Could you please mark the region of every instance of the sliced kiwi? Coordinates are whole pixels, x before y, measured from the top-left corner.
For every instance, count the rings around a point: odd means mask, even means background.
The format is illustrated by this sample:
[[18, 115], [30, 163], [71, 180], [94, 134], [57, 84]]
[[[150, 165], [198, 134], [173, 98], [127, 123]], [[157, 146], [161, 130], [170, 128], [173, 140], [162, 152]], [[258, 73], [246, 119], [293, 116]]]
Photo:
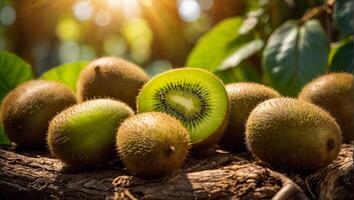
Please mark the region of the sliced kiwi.
[[341, 134], [340, 129], [333, 117], [321, 108], [313, 104], [300, 100], [288, 98], [275, 98], [260, 103], [251, 113], [247, 121], [246, 130], [246, 138], [247, 144], [250, 150], [255, 157], [268, 163], [275, 167], [281, 167], [287, 170], [310, 172], [329, 165], [338, 155], [341, 145]]
[[69, 166], [80, 168], [91, 167], [98, 165], [112, 158], [115, 154], [115, 137], [117, 129], [123, 120], [134, 114], [133, 110], [124, 103], [118, 101], [107, 99], [98, 99], [96, 100], [87, 101], [69, 108], [54, 117], [50, 123], [47, 140], [51, 153]]
[[188, 153], [189, 145], [189, 134], [186, 128], [176, 119], [171, 116], [164, 113], [154, 112], [148, 112], [133, 116], [124, 121], [118, 130], [117, 137], [117, 146], [119, 155], [128, 170], [135, 175], [147, 178], [155, 178], [163, 176], [172, 172], [180, 167], [184, 161]]
[[76, 103], [76, 99], [74, 95], [70, 90], [70, 89], [63, 85], [52, 81], [36, 80], [23, 83], [10, 92], [3, 100], [1, 112], [1, 117], [7, 136], [21, 148], [34, 149], [46, 148], [46, 135], [48, 128], [49, 121], [59, 112]]
[[246, 121], [251, 111], [260, 103], [266, 100], [273, 98], [280, 97], [279, 93], [271, 88], [265, 86], [260, 84], [254, 83], [232, 83], [226, 85], [226, 89], [230, 100], [231, 109], [229, 118], [229, 122], [225, 131], [219, 143], [222, 148], [227, 150], [236, 151], [241, 151], [246, 150], [246, 147], [244, 137], [245, 127]]
[[227, 93], [223, 84], [216, 76], [204, 70], [193, 68], [182, 68], [168, 71], [157, 76], [144, 85], [138, 96], [137, 105], [138, 112], [148, 112], [153, 111], [164, 112], [180, 120], [185, 127], [189, 130], [193, 148], [200, 149], [206, 149], [217, 143], [225, 128], [227, 121], [229, 109], [229, 103]]
[[79, 77], [78, 86], [78, 91], [77, 91], [79, 99], [81, 102], [86, 100], [98, 98], [111, 98], [122, 101], [126, 103], [131, 107], [135, 109], [136, 104], [135, 104], [137, 96], [141, 87], [149, 80], [149, 76], [138, 66], [121, 58], [113, 57], [104, 57], [95, 60], [88, 64], [88, 65], [81, 73]]
[[343, 142], [349, 143], [354, 140], [354, 78], [353, 74], [347, 73], [332, 73], [330, 74], [324, 75], [314, 80], [305, 86], [299, 95], [299, 99], [301, 99], [315, 104], [323, 108], [329, 112], [337, 121], [342, 131], [343, 135]]

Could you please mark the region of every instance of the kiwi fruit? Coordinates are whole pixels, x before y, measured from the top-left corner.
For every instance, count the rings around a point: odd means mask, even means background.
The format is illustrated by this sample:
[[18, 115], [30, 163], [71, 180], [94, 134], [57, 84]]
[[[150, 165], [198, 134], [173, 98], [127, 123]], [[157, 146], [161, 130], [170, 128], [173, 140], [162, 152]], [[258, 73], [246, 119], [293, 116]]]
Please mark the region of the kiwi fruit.
[[325, 75], [319, 77], [308, 84], [303, 88], [299, 95], [299, 99], [307, 101], [317, 105], [321, 107], [327, 111], [335, 118], [341, 129], [342, 133], [343, 141], [349, 143], [354, 140], [354, 78], [353, 74], [347, 73], [333, 73]]
[[168, 114], [157, 112], [148, 112], [133, 116], [124, 121], [117, 131], [117, 147], [119, 156], [129, 171], [134, 175], [149, 178], [156, 178], [164, 176], [179, 168], [183, 163], [188, 153], [189, 145], [189, 134], [187, 129], [176, 119]]
[[80, 168], [93, 167], [101, 164], [111, 159], [116, 155], [115, 150], [115, 137], [117, 129], [123, 120], [133, 115], [134, 111], [127, 105], [125, 103], [109, 99], [96, 99], [73, 106], [65, 110], [54, 117], [49, 126], [47, 141], [50, 150], [53, 156], [59, 159], [69, 166], [76, 168]]
[[289, 98], [274, 98], [261, 103], [250, 113], [246, 126], [246, 141], [249, 149], [253, 156], [274, 166], [293, 171], [311, 172], [328, 165], [336, 158], [340, 150], [341, 142], [341, 131], [334, 118], [320, 107], [305, 101]]
[[211, 73], [201, 69], [193, 68], [180, 68], [162, 73], [156, 76], [144, 85], [139, 94], [137, 101], [137, 106], [138, 112], [149, 112], [154, 111], [167, 113], [176, 118], [189, 130], [192, 146], [197, 151], [210, 149], [213, 145], [217, 143], [223, 132], [226, 126], [229, 112], [229, 102], [226, 90], [221, 80]]
[[135, 110], [136, 102], [136, 98], [139, 92], [139, 89], [149, 80], [149, 76], [138, 66], [121, 58], [113, 57], [104, 57], [95, 60], [90, 63], [84, 68], [79, 77], [77, 87], [77, 91], [78, 97], [80, 102], [91, 99], [100, 98], [111, 98], [122, 101], [126, 103]]
[[37, 80], [33, 80], [25, 82], [18, 86], [7, 94], [2, 103], [1, 116], [5, 131], [8, 137], [17, 144], [19, 148], [32, 149], [41, 149], [46, 147], [46, 134], [48, 129], [49, 121], [58, 113], [68, 107], [76, 103], [76, 99], [71, 90], [62, 84], [53, 81]]
[[227, 150], [234, 151], [242, 151], [246, 150], [246, 147], [244, 137], [245, 127], [246, 121], [251, 111], [260, 103], [266, 100], [273, 98], [280, 97], [279, 93], [271, 88], [257, 83], [251, 83], [242, 82], [238, 83], [233, 83], [225, 85], [230, 101], [230, 112], [229, 121], [225, 131], [219, 143], [220, 147]]

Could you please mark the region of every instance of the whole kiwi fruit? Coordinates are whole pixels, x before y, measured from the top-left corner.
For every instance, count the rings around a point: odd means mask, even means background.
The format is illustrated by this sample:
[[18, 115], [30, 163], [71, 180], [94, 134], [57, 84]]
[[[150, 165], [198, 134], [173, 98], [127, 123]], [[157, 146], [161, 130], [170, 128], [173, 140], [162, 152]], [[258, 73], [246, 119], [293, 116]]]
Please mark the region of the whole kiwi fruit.
[[354, 140], [354, 78], [353, 74], [347, 73], [332, 73], [318, 77], [308, 84], [303, 88], [299, 95], [299, 99], [307, 101], [317, 105], [321, 107], [327, 111], [335, 118], [341, 129], [342, 133], [343, 141], [349, 143]]
[[219, 145], [224, 149], [234, 151], [242, 151], [246, 150], [245, 139], [245, 134], [244, 136], [246, 121], [251, 111], [260, 103], [266, 100], [273, 98], [280, 97], [280, 94], [276, 91], [266, 86], [256, 83], [238, 82], [240, 83], [230, 83], [225, 86], [227, 91], [230, 102], [230, 110], [229, 121], [225, 131], [221, 139], [220, 140]]
[[95, 60], [90, 63], [84, 68], [79, 77], [77, 87], [77, 91], [78, 97], [81, 102], [86, 100], [98, 98], [111, 98], [122, 101], [126, 103], [135, 110], [136, 102], [136, 98], [139, 92], [139, 89], [149, 80], [149, 76], [138, 66], [121, 58], [113, 57], [104, 57]]
[[9, 92], [2, 102], [1, 117], [7, 136], [21, 148], [34, 149], [46, 148], [46, 134], [48, 129], [49, 121], [58, 113], [68, 107], [76, 103], [76, 99], [71, 90], [62, 84], [53, 81], [35, 80], [25, 82]]
[[189, 130], [193, 152], [205, 152], [213, 147], [217, 143], [224, 131], [226, 126], [229, 112], [229, 101], [225, 87], [221, 80], [211, 73], [201, 69], [193, 68], [180, 68], [161, 73], [153, 78], [144, 85], [139, 94], [137, 101], [137, 106], [138, 112], [150, 112], [154, 111], [167, 113], [176, 118]]
[[148, 112], [133, 116], [124, 121], [118, 130], [117, 137], [117, 147], [119, 155], [125, 165], [132, 174], [147, 178], [157, 178], [163, 176], [172, 172], [180, 167], [184, 161], [188, 153], [189, 145], [189, 134], [186, 128], [176, 119], [168, 114], [156, 112]]
[[333, 117], [321, 108], [313, 104], [300, 100], [288, 98], [274, 98], [261, 103], [250, 113], [246, 126], [246, 141], [249, 149], [253, 155], [255, 157], [270, 164], [275, 167], [280, 167], [286, 170], [306, 172], [310, 172], [329, 165], [337, 156], [340, 150], [341, 144], [341, 134], [340, 129]]
[[134, 114], [133, 110], [126, 104], [115, 100], [107, 99], [95, 99], [70, 107], [54, 117], [49, 126], [47, 142], [50, 150], [54, 157], [58, 158], [66, 164], [75, 168], [95, 167], [111, 159], [116, 155], [115, 150], [115, 141], [116, 131], [122, 121]]

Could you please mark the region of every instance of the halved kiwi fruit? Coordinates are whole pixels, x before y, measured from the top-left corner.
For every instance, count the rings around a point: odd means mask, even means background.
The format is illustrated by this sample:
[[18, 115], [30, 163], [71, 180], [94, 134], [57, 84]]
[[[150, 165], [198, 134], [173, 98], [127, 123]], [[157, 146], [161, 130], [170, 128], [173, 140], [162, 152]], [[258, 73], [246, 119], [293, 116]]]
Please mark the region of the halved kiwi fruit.
[[31, 80], [33, 81], [28, 81], [20, 85], [10, 92], [3, 100], [1, 112], [1, 118], [4, 125], [5, 132], [11, 140], [17, 144], [19, 148], [34, 149], [41, 149], [46, 147], [46, 134], [50, 120], [58, 113], [70, 106], [76, 103], [76, 98], [69, 88], [62, 84], [53, 81], [37, 80]]
[[225, 128], [227, 121], [229, 110], [229, 100], [223, 83], [213, 74], [204, 70], [195, 68], [184, 68], [167, 71], [155, 77], [144, 85], [139, 94], [137, 102], [137, 106], [138, 112], [148, 112], [153, 111], [164, 112], [180, 120], [185, 127], [189, 130], [191, 141], [194, 149], [206, 149], [217, 143]]

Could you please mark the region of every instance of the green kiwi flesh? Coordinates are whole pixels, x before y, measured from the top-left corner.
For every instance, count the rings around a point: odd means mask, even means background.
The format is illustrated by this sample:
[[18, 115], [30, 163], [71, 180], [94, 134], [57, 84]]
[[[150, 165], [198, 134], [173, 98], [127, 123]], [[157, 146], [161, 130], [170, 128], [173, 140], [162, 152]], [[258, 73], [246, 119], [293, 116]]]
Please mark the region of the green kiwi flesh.
[[246, 121], [251, 111], [260, 103], [266, 100], [273, 98], [280, 97], [279, 93], [271, 88], [265, 86], [257, 83], [251, 83], [241, 82], [239, 83], [233, 83], [225, 85], [230, 101], [230, 110], [229, 121], [225, 131], [219, 143], [220, 147], [227, 150], [236, 151], [242, 151], [246, 150], [246, 147], [244, 137], [245, 127]]
[[73, 93], [67, 87], [62, 84], [51, 81], [37, 80], [31, 80], [33, 81], [28, 81], [20, 85], [8, 93], [4, 99], [2, 104], [1, 117], [7, 136], [21, 148], [32, 149], [41, 149], [46, 147], [46, 134], [48, 129], [49, 121], [58, 113], [68, 107], [76, 103], [76, 99]]
[[222, 82], [213, 74], [204, 70], [193, 68], [182, 68], [165, 72], [156, 76], [144, 85], [139, 94], [137, 101], [137, 106], [138, 112], [149, 112], [154, 111], [167, 113], [181, 121], [184, 126], [189, 130], [191, 141], [193, 145], [193, 149], [208, 149], [218, 142], [226, 126], [229, 110], [229, 102], [226, 90]]
[[124, 103], [109, 99], [97, 99], [95, 100], [87, 101], [69, 108], [54, 117], [50, 123], [47, 140], [49, 148], [52, 154], [68, 165], [74, 167], [82, 168], [95, 166], [111, 159], [115, 154], [115, 139], [116, 131], [122, 121], [134, 114], [133, 110]]
[[88, 65], [81, 73], [79, 77], [77, 90], [78, 97], [81, 102], [86, 100], [98, 98], [111, 98], [122, 101], [126, 103], [135, 110], [136, 102], [136, 98], [139, 92], [139, 89], [149, 80], [149, 76], [138, 66], [121, 58], [113, 57], [104, 57], [95, 60], [88, 64]]
[[176, 119], [168, 114], [156, 112], [148, 112], [133, 116], [124, 121], [118, 130], [117, 137], [117, 147], [119, 156], [127, 168], [132, 174], [146, 178], [156, 178], [164, 176], [180, 168], [184, 161], [188, 153], [189, 145], [189, 134], [187, 129]]
[[304, 101], [288, 98], [275, 98], [260, 103], [251, 113], [247, 121], [246, 130], [246, 142], [253, 156], [276, 167], [282, 167], [287, 170], [309, 172], [317, 170], [330, 164], [337, 156], [339, 152], [341, 144], [341, 134], [340, 129], [334, 118], [329, 115], [326, 111], [315, 105]]
[[347, 73], [332, 73], [330, 74], [324, 75], [314, 80], [305, 86], [299, 95], [299, 99], [307, 101], [317, 105], [321, 107], [330, 113], [337, 121], [341, 129], [342, 133], [343, 141], [349, 143], [354, 140], [354, 78], [353, 74]]

